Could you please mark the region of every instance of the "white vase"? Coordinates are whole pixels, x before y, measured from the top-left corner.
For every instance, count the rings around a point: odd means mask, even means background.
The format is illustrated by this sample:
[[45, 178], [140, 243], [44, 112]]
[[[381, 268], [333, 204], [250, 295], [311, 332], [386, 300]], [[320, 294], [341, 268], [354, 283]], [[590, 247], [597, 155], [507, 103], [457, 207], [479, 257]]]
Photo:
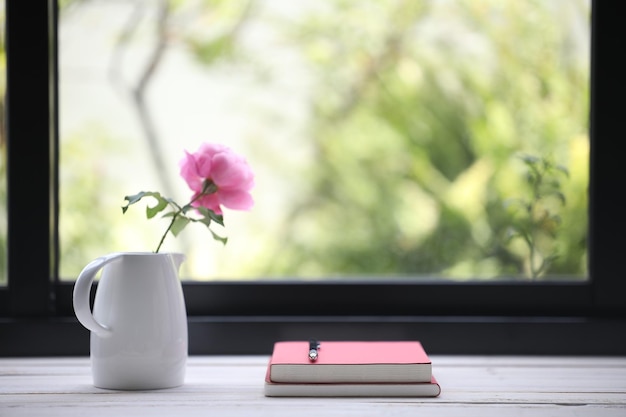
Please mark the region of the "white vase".
[[[178, 275], [178, 268], [185, 258], [183, 254], [161, 253], [114, 253], [96, 259], [85, 267], [76, 281], [73, 296], [75, 313], [81, 324], [91, 331], [90, 353], [94, 386], [102, 388], [125, 390], [140, 390], [170, 388], [182, 385], [184, 381], [188, 348], [187, 319], [182, 287]], [[89, 303], [89, 294], [92, 283], [100, 269], [102, 273], [98, 284], [92, 313]]]

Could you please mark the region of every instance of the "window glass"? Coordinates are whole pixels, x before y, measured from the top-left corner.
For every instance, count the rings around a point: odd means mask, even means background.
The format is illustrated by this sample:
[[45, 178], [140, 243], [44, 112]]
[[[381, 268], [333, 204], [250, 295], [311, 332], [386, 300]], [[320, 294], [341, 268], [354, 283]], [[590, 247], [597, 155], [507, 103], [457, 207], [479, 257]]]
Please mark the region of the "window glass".
[[313, 1], [117, 1], [63, 2], [59, 27], [61, 167], [60, 174], [60, 276], [72, 280], [90, 259], [111, 251], [153, 251], [168, 223], [168, 219], [146, 219], [144, 206], [134, 206], [123, 215], [124, 196], [143, 191], [158, 191], [184, 204], [192, 195], [178, 172], [178, 162], [204, 142], [219, 142], [244, 155], [256, 173], [255, 206], [250, 212], [225, 211], [227, 245], [218, 244], [201, 225], [191, 225], [176, 238], [167, 236], [162, 251], [181, 251], [188, 256], [180, 275], [193, 279], [424, 277], [460, 280], [522, 280], [587, 279], [587, 224], [590, 1], [383, 1], [363, 0]]
[[7, 226], [8, 222], [7, 217], [7, 186], [6, 169], [7, 165], [6, 152], [5, 108], [6, 78], [6, 60], [4, 36], [5, 34], [4, 26], [5, 20], [5, 5], [3, 1], [0, 4], [0, 287], [7, 285]]

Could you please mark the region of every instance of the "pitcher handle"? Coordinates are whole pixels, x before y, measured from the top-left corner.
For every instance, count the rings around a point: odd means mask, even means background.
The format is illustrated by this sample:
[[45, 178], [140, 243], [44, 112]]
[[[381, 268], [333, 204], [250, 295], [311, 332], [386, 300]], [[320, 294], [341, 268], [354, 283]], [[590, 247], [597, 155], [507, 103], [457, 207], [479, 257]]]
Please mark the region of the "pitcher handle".
[[82, 270], [77, 279], [74, 286], [73, 297], [73, 303], [75, 314], [80, 323], [86, 328], [101, 337], [108, 337], [111, 333], [111, 329], [97, 322], [93, 316], [90, 306], [90, 289], [97, 273], [101, 269], [107, 264], [117, 260], [121, 258], [121, 252], [100, 257], [92, 261]]

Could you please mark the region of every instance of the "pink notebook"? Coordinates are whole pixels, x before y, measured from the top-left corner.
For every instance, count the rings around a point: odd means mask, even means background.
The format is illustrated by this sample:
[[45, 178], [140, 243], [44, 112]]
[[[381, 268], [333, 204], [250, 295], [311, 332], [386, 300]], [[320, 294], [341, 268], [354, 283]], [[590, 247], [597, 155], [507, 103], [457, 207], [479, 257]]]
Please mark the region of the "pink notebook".
[[270, 397], [436, 397], [440, 395], [441, 389], [439, 384], [433, 375], [430, 382], [416, 383], [279, 383], [269, 380], [269, 371], [265, 378], [264, 392], [265, 396]]
[[271, 382], [302, 383], [387, 383], [391, 382], [402, 383], [431, 382], [432, 374], [431, 362], [419, 341], [320, 341], [317, 360], [311, 361], [308, 356], [310, 342], [302, 341], [276, 342], [269, 366], [269, 375]]

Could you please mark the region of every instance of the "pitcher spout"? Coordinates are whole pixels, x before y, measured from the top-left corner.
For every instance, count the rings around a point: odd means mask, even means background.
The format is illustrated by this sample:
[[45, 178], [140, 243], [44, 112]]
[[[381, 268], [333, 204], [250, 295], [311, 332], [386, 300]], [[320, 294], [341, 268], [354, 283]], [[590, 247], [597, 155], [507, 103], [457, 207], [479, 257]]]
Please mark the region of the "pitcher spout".
[[186, 257], [184, 254], [180, 253], [171, 253], [170, 255], [177, 269], [178, 270], [182, 264], [186, 259]]

